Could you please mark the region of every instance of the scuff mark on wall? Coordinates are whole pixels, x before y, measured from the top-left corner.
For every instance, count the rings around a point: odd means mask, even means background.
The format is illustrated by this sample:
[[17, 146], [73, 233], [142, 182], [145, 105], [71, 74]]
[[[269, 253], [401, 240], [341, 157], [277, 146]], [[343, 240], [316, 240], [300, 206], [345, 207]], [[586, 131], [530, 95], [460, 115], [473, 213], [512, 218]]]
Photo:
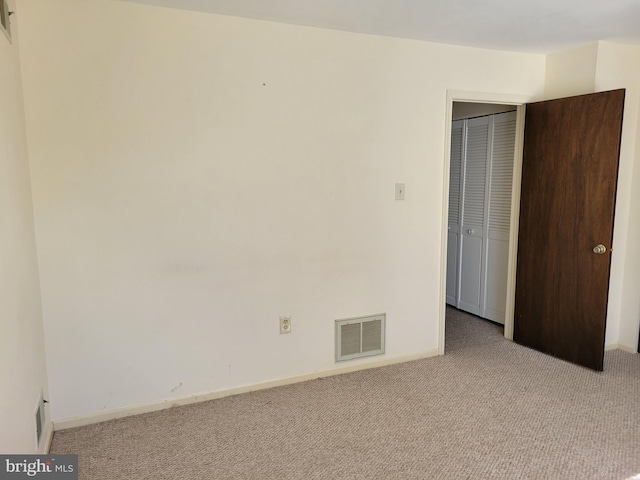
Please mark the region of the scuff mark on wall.
[[181, 381], [177, 386], [171, 389], [172, 394], [174, 392], [182, 386], [183, 384]]
[[108, 392], [108, 398], [106, 402], [102, 408], [102, 409], [106, 409], [112, 400], [113, 398], [113, 392]]

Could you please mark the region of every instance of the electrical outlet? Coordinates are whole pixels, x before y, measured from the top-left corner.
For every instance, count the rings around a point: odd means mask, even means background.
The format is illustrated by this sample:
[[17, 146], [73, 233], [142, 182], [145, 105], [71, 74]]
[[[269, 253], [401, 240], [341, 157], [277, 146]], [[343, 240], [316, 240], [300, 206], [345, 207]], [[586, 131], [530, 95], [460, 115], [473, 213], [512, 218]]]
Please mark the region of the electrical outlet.
[[279, 320], [280, 320], [280, 334], [284, 334], [291, 333], [292, 329], [291, 326], [291, 316], [281, 316]]

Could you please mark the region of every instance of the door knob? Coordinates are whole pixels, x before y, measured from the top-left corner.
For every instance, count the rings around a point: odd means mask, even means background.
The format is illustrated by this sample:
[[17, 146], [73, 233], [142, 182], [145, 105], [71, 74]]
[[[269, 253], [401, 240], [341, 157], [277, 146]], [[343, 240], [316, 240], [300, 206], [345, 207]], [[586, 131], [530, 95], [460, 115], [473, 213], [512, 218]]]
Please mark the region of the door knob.
[[599, 244], [593, 248], [593, 252], [597, 254], [602, 254], [606, 253], [607, 249], [604, 245], [600, 244]]

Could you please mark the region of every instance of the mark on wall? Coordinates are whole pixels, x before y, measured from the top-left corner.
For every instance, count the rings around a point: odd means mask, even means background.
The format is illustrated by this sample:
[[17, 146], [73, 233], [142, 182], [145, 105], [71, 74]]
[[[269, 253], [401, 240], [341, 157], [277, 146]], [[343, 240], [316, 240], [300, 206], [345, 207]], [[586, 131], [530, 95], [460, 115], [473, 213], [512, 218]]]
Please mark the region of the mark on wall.
[[113, 392], [108, 392], [108, 398], [106, 402], [102, 408], [102, 409], [106, 409], [110, 403], [113, 397]]

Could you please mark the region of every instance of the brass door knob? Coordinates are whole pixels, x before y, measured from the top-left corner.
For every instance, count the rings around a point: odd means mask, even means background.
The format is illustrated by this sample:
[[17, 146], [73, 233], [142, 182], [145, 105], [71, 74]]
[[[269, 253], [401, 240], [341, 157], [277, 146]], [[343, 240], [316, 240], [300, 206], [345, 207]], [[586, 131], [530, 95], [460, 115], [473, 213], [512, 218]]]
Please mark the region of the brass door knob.
[[600, 244], [593, 248], [593, 252], [597, 254], [602, 254], [606, 253], [607, 249], [604, 245]]

